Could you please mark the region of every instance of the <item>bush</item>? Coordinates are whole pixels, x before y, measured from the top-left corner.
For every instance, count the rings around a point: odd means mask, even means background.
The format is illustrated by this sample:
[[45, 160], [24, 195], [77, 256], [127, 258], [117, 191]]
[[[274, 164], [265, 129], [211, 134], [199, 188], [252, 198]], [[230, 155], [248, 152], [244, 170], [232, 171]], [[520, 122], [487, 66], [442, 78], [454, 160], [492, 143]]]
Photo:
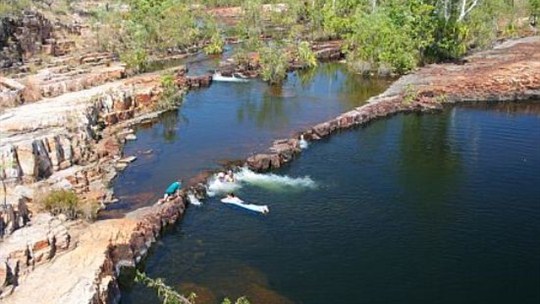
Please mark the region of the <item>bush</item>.
[[131, 49], [126, 49], [124, 52], [120, 53], [120, 58], [125, 64], [126, 62], [127, 67], [138, 73], [139, 72], [144, 72], [149, 64], [149, 56], [147, 50], [139, 47], [135, 47]]
[[[188, 296], [183, 295], [170, 286], [166, 284], [162, 278], [158, 278], [154, 279], [148, 276], [144, 273], [136, 270], [134, 281], [142, 284], [156, 291], [159, 298], [163, 304], [195, 304], [196, 294], [192, 293]], [[250, 304], [249, 300], [245, 297], [240, 297], [234, 302], [227, 298], [222, 301], [222, 304]]]
[[90, 201], [82, 202], [73, 191], [63, 190], [54, 190], [48, 193], [42, 193], [38, 201], [44, 209], [54, 215], [64, 214], [69, 220], [80, 218], [91, 220], [97, 218], [98, 204], [95, 202]]
[[63, 190], [53, 190], [44, 197], [42, 201], [42, 204], [45, 210], [50, 212], [51, 214], [56, 215], [62, 214], [66, 215], [68, 219], [74, 219], [78, 217], [79, 213], [79, 199], [75, 193], [71, 191]]
[[157, 110], [169, 110], [173, 109], [177, 107], [181, 99], [180, 97], [179, 90], [174, 81], [174, 76], [170, 74], [166, 74], [161, 76], [161, 86], [163, 90], [162, 96], [157, 104]]
[[295, 52], [295, 60], [300, 64], [306, 67], [311, 68], [316, 67], [317, 65], [317, 59], [308, 42], [304, 41], [301, 41], [297, 46]]
[[224, 42], [219, 33], [215, 33], [211, 38], [209, 43], [208, 45], [204, 47], [204, 52], [208, 55], [221, 54], [223, 51]]
[[260, 51], [260, 55], [261, 75], [264, 80], [269, 82], [273, 84], [282, 82], [286, 78], [287, 74], [288, 63], [288, 59], [284, 51], [275, 45], [270, 47], [265, 47]]

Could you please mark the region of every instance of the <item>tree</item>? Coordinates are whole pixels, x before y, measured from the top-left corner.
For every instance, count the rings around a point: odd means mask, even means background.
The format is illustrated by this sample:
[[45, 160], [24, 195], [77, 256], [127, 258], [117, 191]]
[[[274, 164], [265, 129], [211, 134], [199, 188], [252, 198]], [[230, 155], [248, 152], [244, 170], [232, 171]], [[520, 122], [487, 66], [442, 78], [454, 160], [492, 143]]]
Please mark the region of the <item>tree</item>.
[[383, 67], [390, 67], [394, 72], [403, 73], [409, 71], [422, 61], [423, 50], [433, 42], [433, 30], [432, 15], [434, 8], [418, 0], [404, 2], [395, 1], [383, 6], [378, 7], [373, 13], [362, 11], [357, 11], [353, 24], [352, 33], [348, 35], [347, 41], [348, 45], [348, 58], [350, 62], [362, 61], [366, 63], [364, 67], [368, 70], [378, 70]]
[[245, 40], [244, 44], [248, 49], [253, 50], [260, 46], [260, 36], [262, 35], [264, 26], [263, 24], [262, 7], [262, 0], [248, 0], [244, 1], [241, 7], [242, 11], [242, 15], [240, 20], [236, 26], [236, 30], [240, 37], [240, 38]]

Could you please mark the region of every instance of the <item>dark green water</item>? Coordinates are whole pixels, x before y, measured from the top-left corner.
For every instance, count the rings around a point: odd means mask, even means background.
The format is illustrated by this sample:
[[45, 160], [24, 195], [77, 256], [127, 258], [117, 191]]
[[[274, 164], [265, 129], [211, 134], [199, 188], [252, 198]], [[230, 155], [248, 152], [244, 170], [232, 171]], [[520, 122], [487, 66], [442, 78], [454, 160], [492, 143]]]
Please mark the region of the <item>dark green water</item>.
[[[314, 190], [286, 192], [244, 186], [237, 194], [249, 202], [269, 205], [271, 212], [264, 216], [221, 204], [215, 199], [207, 200], [202, 207], [191, 207], [182, 222], [161, 240], [147, 260], [145, 269], [150, 276], [165, 278], [170, 285], [199, 293], [201, 303], [212, 303], [226, 296], [246, 295], [257, 303], [540, 303], [540, 103], [524, 104], [486, 104], [454, 109], [435, 115], [399, 115], [387, 120], [376, 121], [365, 128], [339, 134], [309, 147], [299, 159], [276, 173], [294, 177], [309, 175], [320, 186]], [[124, 289], [122, 303], [159, 303], [153, 292], [138, 284]]]
[[[281, 86], [269, 86], [260, 80], [252, 80], [247, 83], [234, 83], [214, 82], [210, 88], [192, 91], [188, 94], [183, 105], [177, 112], [165, 113], [158, 124], [137, 128], [137, 141], [127, 143], [124, 151], [125, 155], [135, 155], [139, 158], [123, 172], [115, 182], [114, 189], [121, 202], [109, 206], [109, 210], [102, 217], [119, 216], [129, 210], [154, 203], [162, 194], [167, 185], [178, 178], [189, 179], [204, 170], [218, 168], [224, 161], [244, 159], [253, 153], [265, 151], [275, 139], [286, 138], [317, 123], [327, 120], [364, 103], [371, 97], [384, 91], [390, 82], [386, 80], [371, 80], [349, 73], [341, 64], [322, 64], [319, 68], [307, 73], [290, 73], [286, 82]], [[203, 69], [211, 66], [212, 61], [206, 61], [191, 64], [194, 69]]]

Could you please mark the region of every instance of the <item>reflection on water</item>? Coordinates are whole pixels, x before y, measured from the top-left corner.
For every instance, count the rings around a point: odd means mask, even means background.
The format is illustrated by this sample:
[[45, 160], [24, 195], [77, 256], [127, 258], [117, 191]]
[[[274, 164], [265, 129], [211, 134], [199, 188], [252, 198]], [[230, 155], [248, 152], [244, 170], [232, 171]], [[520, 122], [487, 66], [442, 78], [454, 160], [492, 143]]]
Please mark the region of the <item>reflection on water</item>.
[[[423, 115], [416, 114], [403, 121], [402, 132], [400, 140], [401, 165], [403, 169], [400, 179], [408, 193], [405, 195], [412, 196], [425, 197], [430, 194], [436, 195], [444, 190], [453, 187], [460, 177], [461, 167], [460, 155], [455, 140], [451, 134], [450, 123], [451, 115], [445, 115], [437, 120], [428, 120], [423, 118]], [[418, 153], [425, 154], [420, 158]], [[415, 185], [424, 185], [421, 187], [415, 187]]]
[[[399, 115], [387, 120], [379, 120], [362, 129], [340, 133], [322, 142], [313, 144], [294, 162], [274, 173], [294, 177], [309, 176], [320, 186], [316, 189], [306, 188], [302, 191], [273, 191], [269, 188], [243, 186], [237, 194], [248, 202], [269, 205], [272, 211], [265, 217], [225, 206], [211, 197], [199, 208], [189, 209], [181, 224], [163, 238], [146, 262], [146, 270], [150, 276], [165, 278], [169, 284], [191, 290], [201, 290], [207, 303], [215, 303], [224, 297], [246, 295], [255, 303], [500, 303], [540, 303], [540, 159], [540, 116], [526, 103], [527, 115], [522, 109], [509, 113], [491, 105], [479, 104], [477, 108], [457, 108], [434, 115]], [[138, 284], [124, 288], [123, 304], [148, 303], [157, 301], [154, 293]]]
[[158, 123], [137, 129], [137, 141], [127, 143], [124, 151], [125, 155], [133, 155], [145, 150], [152, 149], [153, 158], [140, 158], [123, 172], [115, 183], [115, 191], [120, 198], [141, 193], [156, 193], [145, 203], [123, 199], [119, 203], [108, 206], [108, 210], [116, 210], [116, 214], [121, 214], [128, 210], [150, 204], [160, 197], [169, 183], [179, 178], [189, 179], [204, 170], [217, 168], [222, 161], [244, 159], [253, 153], [266, 150], [273, 140], [290, 136], [315, 124], [332, 118], [343, 112], [362, 104], [371, 96], [381, 93], [390, 82], [383, 80], [370, 80], [348, 73], [344, 66], [339, 64], [322, 64], [315, 71], [310, 81], [301, 84], [297, 73], [290, 73], [288, 79], [280, 86], [270, 86], [258, 80], [251, 80], [246, 83], [214, 83], [209, 88], [189, 92], [179, 110], [163, 114]]
[[[163, 124], [162, 133], [163, 139], [167, 142], [173, 142], [177, 140], [177, 127], [179, 119], [179, 116], [178, 111], [169, 111], [171, 112], [164, 113], [160, 118], [161, 123]], [[184, 121], [187, 123], [187, 120]]]

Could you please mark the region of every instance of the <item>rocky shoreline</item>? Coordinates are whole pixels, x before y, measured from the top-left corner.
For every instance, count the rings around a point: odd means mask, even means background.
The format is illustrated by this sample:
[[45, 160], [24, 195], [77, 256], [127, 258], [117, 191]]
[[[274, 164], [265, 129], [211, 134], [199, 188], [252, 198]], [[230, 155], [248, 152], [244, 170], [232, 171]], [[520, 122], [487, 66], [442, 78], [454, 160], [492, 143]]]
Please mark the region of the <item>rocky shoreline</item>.
[[[31, 271], [19, 273], [21, 283], [12, 295], [2, 300], [6, 303], [26, 303], [46, 301], [52, 303], [115, 303], [120, 299], [117, 278], [122, 267], [133, 267], [143, 258], [166, 226], [173, 224], [181, 218], [188, 203], [184, 192], [179, 196], [165, 203], [159, 202], [150, 207], [143, 208], [127, 214], [125, 218], [100, 221], [94, 224], [74, 223], [70, 230], [67, 247], [62, 229], [54, 228], [54, 219], [45, 220], [51, 229], [59, 232], [53, 241], [32, 244], [32, 252], [43, 252], [39, 261], [36, 254], [26, 254], [14, 263], [15, 259], [0, 265], [0, 278], [5, 286], [17, 286], [19, 279], [13, 281], [13, 270], [35, 268]], [[296, 134], [290, 138], [275, 141], [266, 153], [251, 156], [244, 163], [253, 170], [265, 171], [281, 167], [301, 152], [298, 141], [301, 134], [309, 141], [319, 140], [337, 131], [367, 124], [373, 120], [400, 113], [440, 111], [445, 105], [471, 101], [524, 100], [540, 99], [540, 37], [530, 37], [504, 43], [494, 49], [467, 57], [463, 65], [447, 64], [431, 65], [399, 79], [384, 93], [370, 99], [369, 103]], [[203, 175], [192, 181], [192, 190], [203, 195], [203, 186], [207, 178]], [[45, 257], [65, 246], [65, 253], [50, 258], [49, 263], [35, 267]], [[112, 140], [108, 145], [105, 138], [101, 143], [111, 146], [119, 153], [120, 145]], [[37, 173], [42, 168], [37, 157]], [[48, 282], [46, 290], [40, 289], [44, 282]]]

